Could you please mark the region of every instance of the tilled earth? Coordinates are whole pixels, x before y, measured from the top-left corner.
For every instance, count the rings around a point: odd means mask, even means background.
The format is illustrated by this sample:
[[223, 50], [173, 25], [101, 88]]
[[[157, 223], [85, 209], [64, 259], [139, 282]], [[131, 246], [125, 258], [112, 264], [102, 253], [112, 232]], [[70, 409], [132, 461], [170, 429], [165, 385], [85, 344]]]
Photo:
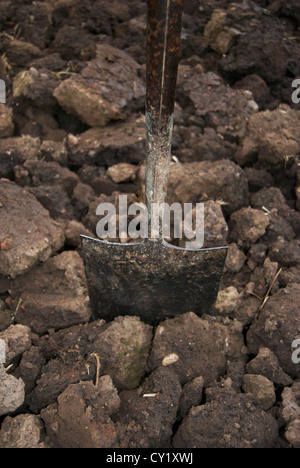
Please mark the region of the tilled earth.
[[152, 326], [135, 317], [118, 317], [113, 322], [92, 321], [80, 244], [80, 234], [96, 237], [96, 207], [103, 201], [117, 204], [119, 194], [127, 194], [129, 203], [144, 200], [145, 118], [145, 2], [141, 0], [51, 0], [43, 2], [3, 0], [0, 5], [0, 77], [7, 85], [7, 103], [0, 105], [0, 339], [6, 344], [6, 362], [0, 365], [0, 448], [33, 448], [84, 447], [95, 448], [142, 447], [209, 448], [300, 448], [300, 321], [300, 105], [292, 100], [294, 80], [300, 78], [300, 1], [263, 0], [238, 2], [190, 0], [185, 8], [168, 197], [168, 202], [205, 202], [205, 247], [229, 245], [228, 254], [216, 306], [200, 318], [191, 311]]

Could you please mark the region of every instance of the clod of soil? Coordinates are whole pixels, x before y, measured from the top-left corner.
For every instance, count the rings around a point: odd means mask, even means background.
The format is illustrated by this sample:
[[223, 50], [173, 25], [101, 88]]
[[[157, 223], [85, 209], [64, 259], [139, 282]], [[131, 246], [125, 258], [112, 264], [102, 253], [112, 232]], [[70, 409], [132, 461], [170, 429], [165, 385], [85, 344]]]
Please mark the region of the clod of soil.
[[251, 353], [257, 353], [260, 347], [268, 347], [276, 355], [283, 370], [293, 377], [300, 378], [300, 370], [298, 365], [293, 363], [291, 356], [292, 346], [293, 341], [299, 336], [300, 324], [299, 309], [297, 303], [299, 296], [300, 284], [290, 284], [285, 288], [278, 291], [266, 304], [257, 320], [251, 327], [247, 334], [247, 339], [248, 347]]
[[[222, 448], [226, 447], [243, 448], [261, 448], [273, 446], [276, 442], [278, 428], [276, 420], [272, 416], [257, 408], [252, 397], [248, 394], [237, 394], [230, 386], [225, 388], [213, 388], [208, 391], [206, 397], [206, 403], [192, 408], [175, 435], [173, 442], [175, 448]], [[220, 402], [222, 402], [222, 409], [220, 412]]]
[[25, 397], [25, 387], [24, 383], [21, 379], [17, 380], [14, 376], [6, 374], [4, 366], [0, 363], [0, 416], [15, 412], [19, 408], [23, 405]]
[[[138, 75], [139, 65], [126, 53], [108, 45], [98, 45], [96, 51], [96, 58], [85, 67], [78, 76], [69, 78], [61, 83], [54, 91], [54, 96], [58, 101], [60, 105], [66, 112], [73, 113], [81, 120], [90, 126], [103, 126], [107, 124], [112, 120], [124, 119], [127, 112], [136, 108], [133, 104], [134, 100], [138, 102], [144, 96], [145, 90], [144, 84]], [[124, 74], [127, 74], [127, 80], [123, 79]]]
[[0, 221], [1, 225], [0, 242], [1, 247], [0, 254], [0, 274], [11, 277], [15, 277], [26, 272], [39, 261], [45, 261], [62, 247], [64, 243], [64, 236], [63, 231], [60, 226], [49, 216], [49, 212], [42, 207], [33, 196], [14, 183], [4, 180], [0, 180], [0, 198], [1, 202], [0, 211]]
[[[12, 296], [18, 304], [20, 300], [21, 305], [15, 318], [17, 322], [31, 327], [34, 332], [41, 334], [48, 332], [49, 328], [57, 329], [88, 321], [91, 315], [83, 263], [81, 258], [77, 252], [73, 251], [65, 251], [42, 264], [37, 266], [26, 274], [15, 279], [12, 284]], [[43, 292], [47, 290], [46, 294]]]

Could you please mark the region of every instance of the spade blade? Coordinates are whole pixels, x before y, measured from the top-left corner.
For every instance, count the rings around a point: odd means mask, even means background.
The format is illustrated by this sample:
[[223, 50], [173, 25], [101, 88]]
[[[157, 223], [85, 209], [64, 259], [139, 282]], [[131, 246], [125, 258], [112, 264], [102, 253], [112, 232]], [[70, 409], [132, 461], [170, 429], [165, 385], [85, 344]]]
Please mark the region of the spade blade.
[[154, 325], [167, 318], [191, 311], [198, 315], [213, 313], [213, 308], [217, 295], [227, 253], [227, 247], [193, 250], [182, 249], [166, 243], [166, 241], [146, 239], [139, 243], [123, 244], [106, 242], [81, 235], [82, 249], [92, 310], [94, 319], [102, 318], [108, 322], [121, 315], [137, 315], [145, 322]]

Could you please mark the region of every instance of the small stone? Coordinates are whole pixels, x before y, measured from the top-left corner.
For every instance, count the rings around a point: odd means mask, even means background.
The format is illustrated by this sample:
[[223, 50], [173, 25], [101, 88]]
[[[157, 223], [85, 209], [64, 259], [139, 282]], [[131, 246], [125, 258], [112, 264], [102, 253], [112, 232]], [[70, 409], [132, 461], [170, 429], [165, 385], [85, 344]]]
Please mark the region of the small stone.
[[0, 366], [0, 416], [2, 416], [15, 411], [23, 405], [25, 397], [25, 384], [21, 379], [17, 379], [13, 376], [6, 373], [5, 369], [1, 363]]
[[244, 242], [245, 243], [253, 243], [257, 242], [259, 238], [263, 236], [269, 223], [269, 219], [263, 211], [257, 210], [249, 207], [247, 208], [243, 208], [236, 212], [231, 215], [229, 225], [231, 230], [230, 233], [230, 238], [234, 241], [239, 245]]
[[247, 258], [245, 254], [239, 248], [236, 243], [233, 243], [229, 245], [228, 252], [226, 259], [225, 266], [228, 272], [233, 273], [238, 273], [244, 265]]
[[162, 365], [166, 367], [169, 366], [178, 361], [179, 357], [176, 353], [172, 353], [164, 357], [162, 361]]
[[258, 104], [253, 100], [249, 100], [248, 102], [248, 106], [251, 107], [249, 108], [255, 112], [258, 112], [259, 108]]
[[118, 184], [121, 183], [130, 182], [134, 181], [136, 177], [137, 168], [138, 167], [131, 164], [125, 163], [119, 163], [108, 168], [107, 173], [107, 174], [113, 181], [114, 182]]
[[266, 411], [270, 409], [274, 405], [276, 401], [276, 397], [274, 385], [270, 380], [263, 376], [255, 374], [245, 374], [242, 383], [242, 387], [245, 393], [250, 393], [253, 395], [259, 406], [261, 408]]
[[215, 309], [216, 308], [218, 313], [222, 315], [227, 315], [233, 312], [237, 308], [241, 301], [242, 295], [242, 293], [239, 293], [237, 289], [233, 286], [229, 286], [229, 287], [219, 291], [215, 305]]

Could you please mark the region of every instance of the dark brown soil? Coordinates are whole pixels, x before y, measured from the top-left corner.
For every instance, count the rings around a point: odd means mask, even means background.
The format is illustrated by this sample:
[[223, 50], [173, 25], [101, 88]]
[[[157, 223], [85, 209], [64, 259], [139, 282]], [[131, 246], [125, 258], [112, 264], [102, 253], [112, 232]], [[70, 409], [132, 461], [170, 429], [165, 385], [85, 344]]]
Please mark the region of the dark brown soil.
[[117, 317], [113, 322], [92, 319], [80, 244], [80, 234], [96, 236], [96, 207], [102, 202], [117, 203], [118, 194], [128, 194], [128, 202], [144, 201], [145, 115], [145, 25], [146, 3], [142, 0], [54, 0], [35, 2], [31, 0], [5, 0], [0, 3], [0, 77], [7, 85], [7, 102], [0, 105], [0, 342], [6, 346], [6, 363], [0, 363], [0, 448], [300, 448], [300, 222], [300, 105], [292, 97], [294, 80], [300, 79], [300, 1], [262, 0], [250, 1], [192, 0], [185, 3], [182, 40], [168, 196], [169, 203], [205, 203], [205, 247], [230, 246], [215, 308], [198, 317], [191, 311], [150, 326], [135, 316]]

